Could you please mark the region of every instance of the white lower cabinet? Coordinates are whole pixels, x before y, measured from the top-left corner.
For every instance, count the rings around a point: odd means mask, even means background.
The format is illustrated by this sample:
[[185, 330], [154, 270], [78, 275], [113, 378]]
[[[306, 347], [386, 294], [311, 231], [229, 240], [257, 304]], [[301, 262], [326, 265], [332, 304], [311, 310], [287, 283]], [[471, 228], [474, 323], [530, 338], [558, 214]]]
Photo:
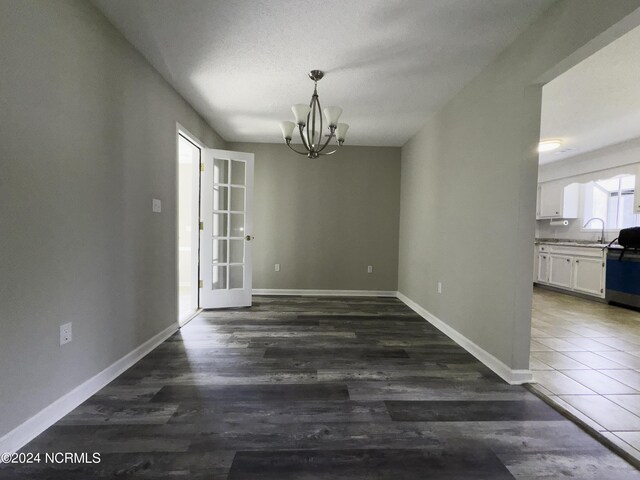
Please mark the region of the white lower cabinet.
[[549, 279], [549, 258], [548, 254], [544, 253], [539, 253], [538, 256], [537, 281], [543, 283], [548, 283]]
[[572, 286], [574, 290], [584, 293], [598, 296], [602, 296], [604, 292], [604, 262], [602, 258], [590, 258], [583, 257], [574, 259], [573, 266], [573, 279]]
[[549, 284], [560, 287], [567, 288], [571, 288], [572, 284], [572, 261], [571, 257], [561, 255], [551, 254], [549, 264]]
[[547, 284], [559, 288], [599, 297], [604, 299], [605, 281], [605, 253], [599, 248], [555, 246], [551, 244], [542, 244], [537, 248], [536, 283]]

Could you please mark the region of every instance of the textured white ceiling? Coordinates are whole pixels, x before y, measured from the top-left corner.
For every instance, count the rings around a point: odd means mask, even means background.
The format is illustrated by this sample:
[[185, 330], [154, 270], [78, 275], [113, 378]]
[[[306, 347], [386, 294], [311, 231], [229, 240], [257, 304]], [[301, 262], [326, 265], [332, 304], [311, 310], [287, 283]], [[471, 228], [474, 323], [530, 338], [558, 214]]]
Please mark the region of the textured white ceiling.
[[93, 0], [96, 4], [124, 35], [224, 138], [231, 141], [280, 142], [279, 120], [293, 120], [289, 107], [295, 103], [309, 103], [313, 85], [306, 75], [310, 69], [325, 70], [326, 76], [318, 85], [321, 104], [343, 106], [343, 121], [351, 125], [348, 144], [400, 146], [422, 127], [428, 115], [443, 105], [551, 4], [553, 0], [186, 0]]
[[541, 164], [564, 159], [635, 138], [640, 137], [640, 27], [629, 32], [544, 86], [541, 127], [541, 139], [560, 138], [565, 142], [559, 150], [539, 155]]

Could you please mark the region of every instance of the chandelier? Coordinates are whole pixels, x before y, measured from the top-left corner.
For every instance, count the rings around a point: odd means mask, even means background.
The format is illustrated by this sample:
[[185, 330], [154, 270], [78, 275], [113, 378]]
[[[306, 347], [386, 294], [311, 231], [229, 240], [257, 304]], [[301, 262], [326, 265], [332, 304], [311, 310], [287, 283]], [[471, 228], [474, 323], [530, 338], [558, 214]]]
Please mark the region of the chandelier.
[[[332, 138], [336, 138], [338, 147], [344, 143], [349, 124], [343, 123], [337, 123], [342, 112], [342, 108], [334, 106], [327, 107], [322, 111], [317, 91], [317, 82], [324, 77], [324, 72], [317, 70], [311, 70], [308, 75], [314, 82], [314, 91], [309, 104], [299, 104], [293, 105], [292, 109], [296, 122], [283, 121], [280, 125], [286, 145], [295, 152], [313, 159], [317, 158], [321, 155], [329, 155], [335, 153], [339, 148], [326, 152], [325, 151]], [[291, 146], [292, 135], [297, 125], [302, 143], [306, 151], [300, 151]], [[323, 131], [323, 113], [326, 118], [329, 133], [324, 136], [328, 137], [323, 141], [322, 135]]]

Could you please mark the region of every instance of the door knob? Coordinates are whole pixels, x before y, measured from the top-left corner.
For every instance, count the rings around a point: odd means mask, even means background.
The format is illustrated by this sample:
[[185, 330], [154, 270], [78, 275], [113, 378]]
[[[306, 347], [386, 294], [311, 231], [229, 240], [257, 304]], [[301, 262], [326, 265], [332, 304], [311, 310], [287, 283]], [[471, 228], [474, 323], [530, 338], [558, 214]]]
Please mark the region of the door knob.
[[252, 241], [250, 240], [254, 239], [254, 237], [250, 235], [246, 235], [245, 240], [248, 241]]

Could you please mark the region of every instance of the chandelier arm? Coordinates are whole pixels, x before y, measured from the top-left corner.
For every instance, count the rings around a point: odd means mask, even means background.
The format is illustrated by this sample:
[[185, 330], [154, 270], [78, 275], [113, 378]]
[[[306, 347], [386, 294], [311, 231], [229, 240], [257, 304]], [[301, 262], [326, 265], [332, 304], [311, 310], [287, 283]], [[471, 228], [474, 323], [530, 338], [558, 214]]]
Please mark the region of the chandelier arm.
[[316, 101], [318, 109], [318, 113], [320, 122], [318, 133], [319, 136], [317, 145], [316, 150], [319, 152], [324, 148], [319, 146], [322, 144], [323, 126], [323, 118], [322, 111], [319, 99], [319, 98], [316, 94]]
[[324, 153], [319, 153], [319, 155], [331, 155], [335, 153], [339, 150], [337, 147], [336, 149], [330, 152]]
[[[309, 146], [306, 141], [305, 138], [304, 133], [303, 135], [304, 126], [300, 124], [299, 126], [299, 130], [301, 138], [301, 139], [306, 150], [308, 151], [310, 150]], [[307, 130], [308, 132], [308, 129]]]
[[317, 87], [317, 82], [314, 86], [314, 91], [311, 102], [312, 102], [312, 109], [310, 113], [312, 117], [311, 120], [312, 123], [311, 128], [311, 134], [312, 136], [309, 142], [312, 146], [316, 146], [315, 136], [316, 128], [316, 105], [318, 104]]
[[331, 133], [325, 142], [318, 150], [318, 152], [322, 152], [327, 146], [331, 140], [333, 138], [334, 138], [335, 127], [332, 127], [330, 126]]
[[286, 144], [289, 148], [295, 152], [295, 153], [303, 155], [307, 155], [308, 152], [303, 152], [299, 151], [292, 147], [290, 142], [289, 140]]
[[311, 151], [312, 139], [309, 134], [310, 129], [311, 115], [311, 109], [310, 112], [307, 117], [306, 128], [306, 143], [303, 137], [303, 142], [308, 151]]

